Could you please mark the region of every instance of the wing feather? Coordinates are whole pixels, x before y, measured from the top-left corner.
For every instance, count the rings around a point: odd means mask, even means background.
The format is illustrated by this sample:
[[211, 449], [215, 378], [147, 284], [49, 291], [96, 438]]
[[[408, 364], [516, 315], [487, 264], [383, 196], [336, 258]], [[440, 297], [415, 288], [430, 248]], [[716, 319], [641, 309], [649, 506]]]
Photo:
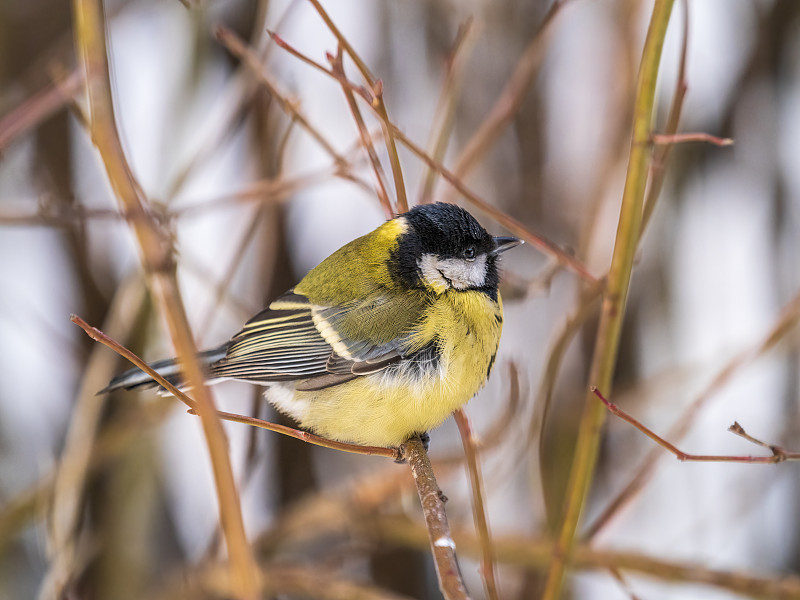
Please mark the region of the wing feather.
[[417, 350], [409, 347], [409, 341], [424, 312], [425, 299], [409, 302], [406, 297], [401, 305], [381, 294], [366, 300], [335, 307], [314, 305], [303, 295], [290, 290], [248, 321], [241, 330], [229, 343], [225, 357], [212, 365], [213, 376], [264, 382], [299, 380], [298, 389], [308, 390], [321, 389], [384, 369]]

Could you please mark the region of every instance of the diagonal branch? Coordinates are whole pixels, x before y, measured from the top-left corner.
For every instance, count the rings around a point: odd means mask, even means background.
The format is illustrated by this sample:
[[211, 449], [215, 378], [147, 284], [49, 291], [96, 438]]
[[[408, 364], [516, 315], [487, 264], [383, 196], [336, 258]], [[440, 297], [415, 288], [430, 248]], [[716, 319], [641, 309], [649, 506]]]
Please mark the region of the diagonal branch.
[[309, 0], [336, 38], [339, 44], [354, 62], [374, 96], [373, 107], [378, 115], [383, 129], [395, 185], [395, 191], [397, 200], [396, 207], [398, 213], [408, 212], [408, 204], [403, 176], [391, 123], [383, 96], [383, 85], [381, 81], [375, 79], [363, 60], [356, 52], [350, 43], [333, 22], [318, 0]]
[[629, 414], [605, 398], [595, 386], [591, 386], [590, 391], [595, 394], [611, 413], [632, 425], [660, 446], [674, 455], [678, 460], [688, 462], [725, 462], [757, 464], [775, 464], [786, 461], [795, 461], [800, 460], [800, 452], [789, 451], [779, 446], [765, 443], [749, 435], [737, 421], [730, 427], [729, 431], [757, 445], [767, 448], [772, 452], [772, 456], [734, 455], [703, 455], [691, 454], [683, 451], [653, 431]]
[[[752, 364], [755, 360], [774, 347], [791, 332], [795, 329], [800, 321], [800, 291], [782, 310], [779, 318], [762, 339], [756, 344], [735, 355], [717, 374], [686, 409], [667, 434], [671, 439], [680, 439], [685, 435], [696, 416], [714, 394], [727, 384], [746, 366]], [[612, 517], [634, 498], [639, 491], [645, 486], [654, 472], [654, 468], [661, 455], [658, 449], [653, 449], [646, 456], [630, 478], [628, 482], [593, 522], [587, 527], [585, 535], [589, 539], [595, 537], [599, 531], [609, 523]]]
[[385, 175], [374, 147], [368, 130], [344, 71], [342, 49], [340, 45], [336, 55], [330, 57], [333, 75], [339, 81], [357, 127], [362, 144], [368, 156], [376, 178], [379, 199], [386, 213], [387, 218], [391, 218], [393, 214], [390, 200], [384, 183]]
[[250, 600], [258, 597], [259, 575], [245, 533], [239, 498], [228, 453], [227, 441], [221, 422], [217, 417], [211, 396], [204, 384], [203, 372], [195, 356], [196, 350], [176, 279], [176, 268], [170, 236], [160, 225], [132, 172], [125, 156], [115, 122], [105, 35], [105, 23], [102, 0], [74, 0], [73, 9], [75, 25], [76, 52], [85, 74], [90, 110], [89, 124], [91, 136], [103, 162], [112, 189], [127, 213], [130, 225], [138, 243], [141, 258], [151, 290], [163, 312], [186, 379], [195, 390], [196, 402], [211, 460], [220, 512], [220, 517], [230, 556], [231, 587], [236, 597]]

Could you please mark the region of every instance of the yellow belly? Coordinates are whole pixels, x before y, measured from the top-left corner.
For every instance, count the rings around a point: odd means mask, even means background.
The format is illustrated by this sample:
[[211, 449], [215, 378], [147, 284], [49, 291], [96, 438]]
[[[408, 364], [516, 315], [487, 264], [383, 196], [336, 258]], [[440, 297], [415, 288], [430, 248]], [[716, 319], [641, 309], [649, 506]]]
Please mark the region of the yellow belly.
[[302, 426], [328, 438], [367, 445], [384, 446], [397, 446], [416, 433], [425, 432], [439, 425], [453, 412], [469, 400], [484, 385], [498, 346], [502, 323], [502, 301], [495, 302], [480, 292], [447, 291], [430, 310], [419, 334], [420, 344], [438, 338], [441, 355], [438, 369], [419, 378], [401, 376], [403, 369], [389, 369], [322, 390], [305, 392], [293, 392], [290, 409], [284, 404], [283, 409], [296, 417]]

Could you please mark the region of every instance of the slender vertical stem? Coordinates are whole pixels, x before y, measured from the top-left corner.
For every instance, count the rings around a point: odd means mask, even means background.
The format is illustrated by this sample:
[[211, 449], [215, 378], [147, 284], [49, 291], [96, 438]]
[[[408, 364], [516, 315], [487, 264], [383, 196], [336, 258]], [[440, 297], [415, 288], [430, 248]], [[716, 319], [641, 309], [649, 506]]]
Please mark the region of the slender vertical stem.
[[483, 481], [480, 468], [479, 458], [476, 451], [476, 445], [469, 420], [463, 408], [459, 408], [453, 415], [458, 428], [464, 449], [469, 474], [473, 500], [473, 516], [481, 547], [481, 571], [486, 591], [486, 595], [489, 600], [495, 600], [499, 598], [495, 574], [495, 561], [486, 513], [484, 500]]
[[[652, 129], [655, 89], [664, 40], [674, 0], [656, 0], [645, 41], [638, 76], [630, 156], [614, 250], [601, 310], [600, 320], [590, 375], [590, 383], [604, 390], [610, 390], [617, 358], [620, 337], [634, 258], [640, 236], [643, 211], [643, 202], [651, 156], [649, 140]], [[555, 600], [560, 597], [567, 562], [574, 544], [578, 523], [589, 492], [597, 457], [601, 428], [605, 415], [605, 407], [595, 399], [593, 393], [587, 392], [565, 499], [565, 510], [560, 530], [558, 534], [543, 596], [544, 600]]]
[[111, 90], [102, 0], [74, 0], [73, 9], [76, 28], [76, 51], [85, 71], [90, 107], [89, 127], [92, 139], [103, 161], [111, 186], [124, 209], [131, 228], [135, 235], [150, 287], [163, 312], [186, 379], [194, 390], [195, 398], [211, 460], [220, 510], [220, 517], [230, 556], [230, 591], [234, 597], [251, 600], [258, 597], [259, 574], [246, 538], [239, 499], [228, 454], [227, 439], [204, 381], [202, 369], [195, 357], [196, 350], [177, 284], [173, 249], [169, 235], [159, 224], [130, 168], [124, 153], [115, 122]]

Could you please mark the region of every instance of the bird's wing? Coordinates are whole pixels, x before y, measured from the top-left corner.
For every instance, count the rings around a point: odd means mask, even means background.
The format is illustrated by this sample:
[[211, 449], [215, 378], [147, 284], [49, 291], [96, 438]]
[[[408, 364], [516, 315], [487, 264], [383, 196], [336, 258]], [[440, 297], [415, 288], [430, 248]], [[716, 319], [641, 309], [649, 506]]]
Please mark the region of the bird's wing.
[[386, 296], [375, 294], [367, 300], [354, 302], [342, 307], [321, 306], [313, 304], [303, 295], [291, 291], [276, 300], [265, 310], [250, 319], [229, 344], [226, 356], [212, 366], [214, 376], [265, 382], [305, 379], [304, 389], [319, 389], [344, 382], [358, 376], [382, 370], [414, 350], [408, 345], [412, 333], [422, 317], [425, 306], [424, 299], [404, 299], [400, 302], [391, 300]]

